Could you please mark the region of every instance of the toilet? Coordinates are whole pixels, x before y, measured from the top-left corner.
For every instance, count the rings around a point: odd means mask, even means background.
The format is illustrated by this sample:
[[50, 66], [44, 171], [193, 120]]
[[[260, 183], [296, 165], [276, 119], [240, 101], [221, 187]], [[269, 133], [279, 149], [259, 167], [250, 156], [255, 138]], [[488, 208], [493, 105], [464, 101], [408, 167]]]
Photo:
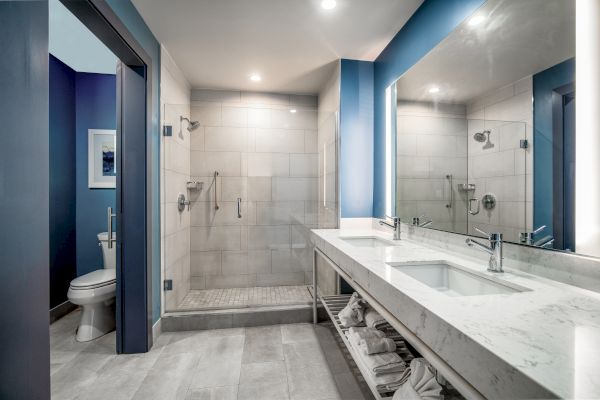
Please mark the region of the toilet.
[[[80, 322], [77, 331], [76, 338], [77, 342], [86, 342], [97, 338], [115, 329], [115, 314], [114, 307], [116, 291], [116, 247], [113, 242], [112, 248], [108, 248], [108, 232], [102, 232], [97, 235], [102, 250], [103, 260], [103, 268], [78, 277], [71, 281], [67, 296], [70, 302], [83, 308]], [[111, 238], [116, 239], [116, 235], [114, 232]]]

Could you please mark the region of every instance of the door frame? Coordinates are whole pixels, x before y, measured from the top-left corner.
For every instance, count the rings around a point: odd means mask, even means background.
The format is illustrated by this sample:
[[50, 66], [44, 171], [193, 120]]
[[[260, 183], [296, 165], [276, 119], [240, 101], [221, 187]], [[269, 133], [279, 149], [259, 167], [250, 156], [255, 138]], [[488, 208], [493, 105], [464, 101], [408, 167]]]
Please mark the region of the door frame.
[[[152, 124], [152, 70], [158, 66], [153, 65], [151, 58], [109, 5], [106, 0], [60, 0], [73, 14], [127, 66], [138, 69], [145, 69], [146, 83], [145, 103], [146, 113], [145, 117], [146, 135], [145, 165], [143, 169], [145, 176], [140, 176], [139, 180], [144, 180], [146, 184], [145, 221], [135, 221], [145, 226], [145, 238], [142, 249], [135, 249], [143, 255], [143, 267], [138, 270], [135, 278], [145, 280], [143, 292], [126, 293], [124, 289], [128, 284], [122, 279], [117, 281], [117, 353], [136, 353], [149, 351], [153, 344], [152, 329], [152, 267], [153, 263], [152, 246], [152, 231], [160, 227], [154, 227], [152, 222], [153, 198], [153, 188], [151, 172], [153, 168], [151, 152]], [[118, 329], [127, 325], [127, 312], [143, 313], [146, 317], [145, 326], [136, 326], [131, 329]], [[145, 310], [128, 310], [126, 301], [122, 301], [125, 297], [130, 298], [135, 297], [135, 303], [145, 305]], [[126, 266], [121, 263], [123, 255], [118, 255], [121, 259], [117, 261], [117, 266], [130, 270], [136, 266]], [[117, 209], [117, 231], [122, 225], [122, 215]], [[117, 234], [117, 249], [122, 248], [122, 236]], [[123, 187], [121, 191], [127, 191], [128, 187]], [[121, 274], [117, 271], [118, 279]], [[131, 247], [127, 248], [131, 253]]]
[[[567, 201], [565, 201], [565, 189], [571, 188], [574, 182], [565, 182], [565, 170], [566, 166], [564, 162], [565, 138], [564, 119], [564, 107], [566, 98], [575, 93], [575, 86], [573, 82], [556, 88], [552, 92], [552, 114], [553, 172], [553, 217], [553, 233], [555, 241], [555, 248], [563, 250], [569, 246], [574, 247], [575, 240], [574, 230], [567, 225], [574, 224], [574, 221], [568, 221], [570, 215], [573, 214], [572, 210], [567, 210]], [[569, 191], [571, 195], [574, 195], [574, 191]], [[573, 247], [570, 251], [576, 251]]]

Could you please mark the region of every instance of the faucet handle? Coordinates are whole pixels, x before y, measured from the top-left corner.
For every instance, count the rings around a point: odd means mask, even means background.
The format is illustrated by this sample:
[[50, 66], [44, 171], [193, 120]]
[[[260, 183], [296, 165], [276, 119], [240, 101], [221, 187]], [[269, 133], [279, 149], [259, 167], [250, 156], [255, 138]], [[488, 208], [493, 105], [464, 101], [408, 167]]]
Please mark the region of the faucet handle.
[[385, 217], [390, 219], [394, 221], [395, 222], [400, 222], [400, 217], [398, 216], [391, 216], [386, 214]]
[[482, 230], [475, 226], [473, 226], [473, 229], [480, 233], [489, 238], [491, 235], [491, 234]]
[[543, 225], [539, 227], [532, 232], [532, 235], [535, 235], [539, 233], [544, 230], [547, 226], [545, 225]]

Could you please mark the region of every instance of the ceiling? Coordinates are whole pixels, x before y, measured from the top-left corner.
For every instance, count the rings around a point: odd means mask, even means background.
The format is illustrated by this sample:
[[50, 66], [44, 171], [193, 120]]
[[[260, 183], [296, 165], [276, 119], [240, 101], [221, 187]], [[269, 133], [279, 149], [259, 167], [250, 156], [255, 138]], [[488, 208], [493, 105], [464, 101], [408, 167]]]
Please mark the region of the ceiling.
[[115, 74], [116, 70], [117, 57], [90, 31], [58, 0], [49, 0], [49, 52], [76, 71], [96, 73]]
[[[317, 93], [331, 72], [334, 61], [341, 58], [373, 61], [424, 0], [337, 0], [337, 7], [331, 10], [322, 9], [318, 0], [132, 0], [135, 6], [156, 37], [167, 49], [194, 88], [214, 88], [299, 93]], [[253, 83], [249, 78], [252, 73], [260, 74], [262, 81]]]
[[[489, 92], [546, 69], [565, 60], [575, 56], [575, 0], [489, 0], [478, 10], [458, 27], [443, 41], [399, 79], [397, 83], [398, 98], [406, 100], [433, 101], [455, 103], [467, 103]], [[473, 16], [482, 16], [486, 19], [477, 26], [468, 25]], [[433, 95], [428, 92], [432, 86], [440, 87], [439, 93]]]

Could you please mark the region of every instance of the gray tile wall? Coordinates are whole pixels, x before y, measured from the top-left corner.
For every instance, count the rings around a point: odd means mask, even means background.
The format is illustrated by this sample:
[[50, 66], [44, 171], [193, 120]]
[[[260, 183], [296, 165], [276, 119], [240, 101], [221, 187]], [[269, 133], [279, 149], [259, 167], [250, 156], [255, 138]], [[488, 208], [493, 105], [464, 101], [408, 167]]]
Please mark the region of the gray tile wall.
[[[200, 121], [201, 127], [191, 134], [190, 161], [190, 178], [204, 182], [204, 190], [192, 196], [190, 219], [190, 284], [193, 289], [310, 284], [311, 254], [308, 231], [317, 224], [317, 159], [317, 97], [313, 96], [205, 90], [192, 90], [191, 118]], [[237, 197], [241, 198], [241, 219], [237, 215]], [[213, 176], [215, 171], [220, 172], [216, 182]], [[219, 209], [215, 208], [215, 195], [218, 199]]]

